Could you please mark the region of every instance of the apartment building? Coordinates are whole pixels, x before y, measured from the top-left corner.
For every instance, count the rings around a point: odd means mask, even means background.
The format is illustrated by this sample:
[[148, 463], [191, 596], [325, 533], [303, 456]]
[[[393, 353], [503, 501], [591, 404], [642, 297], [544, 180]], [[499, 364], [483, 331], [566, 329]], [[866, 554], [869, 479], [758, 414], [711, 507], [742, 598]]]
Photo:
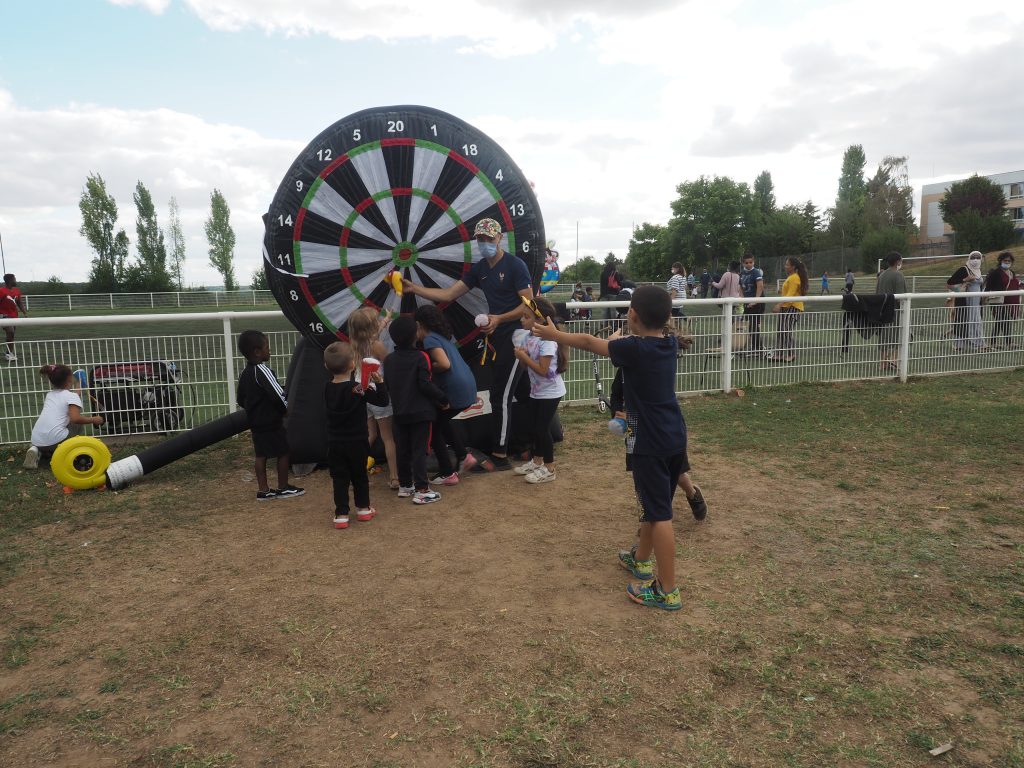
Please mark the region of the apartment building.
[[[952, 230], [941, 217], [939, 204], [952, 184], [962, 180], [954, 180], [922, 186], [922, 192], [920, 218], [920, 243], [939, 242], [952, 235]], [[985, 177], [1002, 187], [1015, 228], [1024, 233], [1024, 170], [990, 175]]]

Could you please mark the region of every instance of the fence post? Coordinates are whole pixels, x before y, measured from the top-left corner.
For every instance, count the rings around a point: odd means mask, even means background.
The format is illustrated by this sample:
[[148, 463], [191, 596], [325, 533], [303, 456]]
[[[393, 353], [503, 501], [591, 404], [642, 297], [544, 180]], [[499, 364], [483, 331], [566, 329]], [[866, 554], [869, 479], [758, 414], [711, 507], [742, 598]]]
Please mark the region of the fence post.
[[150, 292], [151, 308], [155, 308], [154, 300], [154, 296], [152, 292]]
[[908, 297], [900, 299], [900, 307], [901, 311], [900, 320], [900, 350], [898, 362], [898, 368], [899, 378], [901, 382], [906, 383], [908, 375], [911, 327], [911, 312], [912, 300]]
[[73, 311], [72, 310], [72, 295], [68, 293], [68, 304], [69, 312]]
[[178, 308], [182, 307], [181, 306], [181, 292], [179, 291], [180, 292], [176, 292], [177, 304]]
[[731, 380], [732, 368], [732, 329], [733, 305], [730, 300], [726, 299], [722, 307], [722, 328], [721, 351], [721, 369], [722, 389], [724, 393], [729, 393], [732, 388]]
[[219, 292], [214, 292], [215, 300], [215, 307], [216, 305], [219, 309]]
[[232, 330], [230, 316], [223, 319], [225, 366], [226, 373], [227, 413], [229, 415], [235, 410], [234, 405], [234, 357], [232, 339]]
[[109, 294], [110, 306], [111, 309], [114, 309], [114, 296], [111, 292], [111, 294]]

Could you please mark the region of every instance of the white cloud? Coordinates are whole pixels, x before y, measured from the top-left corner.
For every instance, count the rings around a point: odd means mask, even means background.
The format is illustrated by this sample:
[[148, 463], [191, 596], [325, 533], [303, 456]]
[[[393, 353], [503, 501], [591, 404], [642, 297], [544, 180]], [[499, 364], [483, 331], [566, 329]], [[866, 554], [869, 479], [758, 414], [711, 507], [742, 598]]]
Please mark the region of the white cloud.
[[37, 280], [56, 273], [72, 281], [86, 278], [93, 253], [78, 232], [80, 217], [77, 205], [88, 174], [99, 173], [117, 202], [121, 225], [134, 242], [136, 212], [131, 195], [140, 179], [152, 193], [161, 225], [167, 225], [167, 203], [172, 195], [178, 199], [188, 246], [187, 275], [200, 285], [217, 282], [215, 272], [206, 265], [206, 246], [202, 223], [209, 212], [209, 196], [215, 186], [223, 192], [230, 206], [238, 243], [236, 254], [239, 276], [246, 279], [259, 262], [262, 233], [261, 215], [265, 212], [286, 169], [302, 147], [301, 143], [267, 139], [252, 131], [233, 126], [208, 123], [199, 118], [167, 110], [136, 111], [77, 104], [62, 110], [35, 111], [18, 107], [8, 93], [0, 92], [0, 132], [5, 136], [0, 169], [0, 227], [8, 260], [25, 264]]
[[125, 7], [136, 6], [140, 6], [155, 14], [162, 14], [170, 4], [171, 0], [108, 0], [114, 5]]
[[[286, 3], [275, 0], [184, 0], [185, 5], [210, 28], [225, 31], [238, 31], [251, 28], [289, 36], [323, 35], [344, 41], [372, 38], [388, 42], [416, 39], [468, 41], [457, 51], [487, 53], [499, 58], [540, 51], [554, 46], [560, 34], [570, 30], [578, 23], [600, 25], [607, 19], [644, 17], [665, 8], [683, 4], [687, 0], [647, 0], [638, 4], [629, 4], [614, 0], [448, 0], [440, 4], [418, 0], [393, 0], [383, 3], [372, 0], [296, 0]], [[119, 5], [140, 5], [161, 14], [170, 0], [109, 0]]]

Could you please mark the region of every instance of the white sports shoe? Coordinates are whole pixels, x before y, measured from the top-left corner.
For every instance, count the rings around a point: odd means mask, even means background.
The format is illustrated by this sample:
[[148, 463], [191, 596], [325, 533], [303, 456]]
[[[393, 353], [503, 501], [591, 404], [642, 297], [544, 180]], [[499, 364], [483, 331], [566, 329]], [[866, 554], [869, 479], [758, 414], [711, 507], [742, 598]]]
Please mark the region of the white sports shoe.
[[23, 468], [28, 469], [38, 469], [40, 458], [40, 453], [39, 448], [33, 445], [27, 450], [23, 464]]
[[527, 475], [536, 470], [540, 465], [535, 464], [532, 460], [512, 469], [515, 475]]
[[555, 480], [556, 476], [555, 472], [550, 471], [546, 466], [543, 465], [526, 475], [526, 482], [533, 484], [545, 483]]

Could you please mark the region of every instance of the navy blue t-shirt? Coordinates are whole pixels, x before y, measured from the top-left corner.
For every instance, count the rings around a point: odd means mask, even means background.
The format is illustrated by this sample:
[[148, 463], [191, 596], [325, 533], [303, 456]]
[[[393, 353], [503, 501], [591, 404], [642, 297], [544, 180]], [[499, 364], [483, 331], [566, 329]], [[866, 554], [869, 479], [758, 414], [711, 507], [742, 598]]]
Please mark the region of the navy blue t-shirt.
[[756, 289], [758, 281], [763, 281], [763, 271], [759, 268], [755, 266], [749, 270], [742, 269], [740, 273], [739, 280], [744, 298], [752, 298], [756, 297]]
[[434, 332], [429, 332], [423, 340], [423, 346], [426, 351], [436, 348], [442, 349], [448, 358], [451, 367], [445, 371], [434, 371], [434, 380], [448, 396], [449, 402], [452, 408], [457, 411], [462, 411], [475, 403], [477, 398], [477, 390], [473, 373], [462, 357], [453, 341], [445, 338]]
[[629, 336], [610, 341], [608, 345], [611, 362], [623, 371], [623, 389], [628, 427], [626, 443], [627, 453], [638, 455], [672, 456], [686, 449], [686, 427], [675, 391], [677, 342], [674, 337]]
[[[531, 288], [531, 278], [526, 264], [513, 253], [503, 252], [502, 257], [492, 269], [487, 260], [483, 258], [473, 264], [470, 269], [461, 279], [469, 288], [480, 288], [485, 296], [490, 314], [503, 314], [523, 305], [518, 291]], [[517, 318], [501, 324], [496, 332], [510, 334], [521, 325]]]

